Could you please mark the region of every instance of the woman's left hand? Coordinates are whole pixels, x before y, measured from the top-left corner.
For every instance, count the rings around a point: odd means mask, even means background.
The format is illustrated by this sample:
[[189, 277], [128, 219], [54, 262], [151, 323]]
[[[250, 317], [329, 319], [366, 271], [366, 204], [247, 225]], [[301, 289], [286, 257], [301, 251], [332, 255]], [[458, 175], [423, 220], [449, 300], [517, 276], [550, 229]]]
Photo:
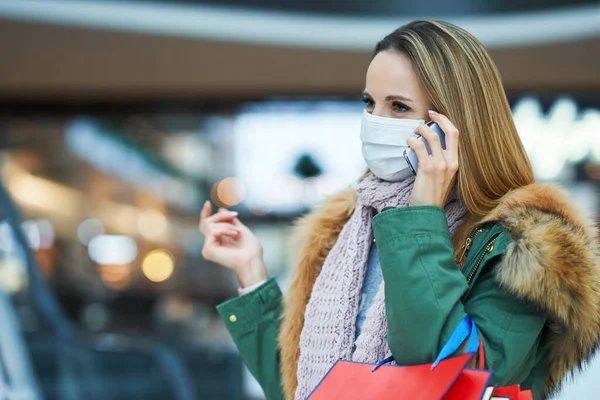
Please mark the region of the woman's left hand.
[[442, 149], [439, 137], [430, 127], [424, 124], [418, 127], [415, 132], [425, 138], [431, 150], [432, 155], [429, 155], [424, 143], [416, 138], [409, 138], [406, 144], [416, 153], [418, 160], [418, 170], [409, 205], [431, 205], [443, 208], [454, 184], [458, 166], [458, 145], [459, 131], [450, 121], [447, 117], [434, 111], [429, 111], [429, 115], [432, 121], [438, 124], [445, 134], [446, 150]]

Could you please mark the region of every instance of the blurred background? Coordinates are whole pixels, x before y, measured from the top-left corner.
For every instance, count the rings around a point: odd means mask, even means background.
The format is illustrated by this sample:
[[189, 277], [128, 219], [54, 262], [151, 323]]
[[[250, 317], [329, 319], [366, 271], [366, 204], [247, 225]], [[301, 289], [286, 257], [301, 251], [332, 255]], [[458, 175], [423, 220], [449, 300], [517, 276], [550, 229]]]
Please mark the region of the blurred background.
[[[240, 217], [261, 238], [269, 271], [286, 288], [290, 264], [287, 243], [291, 221], [312, 208], [325, 196], [350, 186], [364, 171], [359, 135], [364, 77], [374, 44], [395, 28], [416, 18], [434, 17], [454, 22], [470, 31], [486, 45], [500, 70], [517, 125], [540, 181], [558, 182], [570, 191], [579, 205], [596, 218], [600, 210], [600, 2], [580, 0], [393, 1], [377, 0], [362, 2], [278, 0], [80, 1], [54, 0], [32, 1], [0, 0], [0, 316], [0, 385], [19, 399], [262, 399], [262, 393], [244, 367], [215, 310], [215, 305], [236, 294], [235, 276], [201, 258], [203, 239], [197, 228], [199, 211], [205, 199], [240, 212]], [[592, 388], [600, 367], [593, 367], [565, 390], [562, 398], [599, 398], [600, 390]]]

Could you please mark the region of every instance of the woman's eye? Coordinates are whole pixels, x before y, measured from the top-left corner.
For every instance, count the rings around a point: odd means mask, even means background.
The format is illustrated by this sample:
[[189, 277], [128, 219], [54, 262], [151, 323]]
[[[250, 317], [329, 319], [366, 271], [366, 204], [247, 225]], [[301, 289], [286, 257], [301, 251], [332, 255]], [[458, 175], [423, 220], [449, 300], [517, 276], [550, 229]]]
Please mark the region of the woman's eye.
[[366, 109], [370, 109], [374, 108], [375, 105], [371, 98], [363, 98], [363, 101], [365, 104]]
[[398, 102], [395, 102], [392, 104], [392, 108], [394, 112], [401, 113], [406, 112], [410, 110], [407, 106], [403, 104]]

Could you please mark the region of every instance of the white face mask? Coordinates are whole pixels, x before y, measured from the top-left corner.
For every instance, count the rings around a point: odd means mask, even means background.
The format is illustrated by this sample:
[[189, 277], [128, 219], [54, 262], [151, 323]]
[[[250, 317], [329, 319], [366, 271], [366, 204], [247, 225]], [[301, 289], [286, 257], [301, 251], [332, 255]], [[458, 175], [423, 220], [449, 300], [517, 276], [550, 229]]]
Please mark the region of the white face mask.
[[408, 147], [406, 141], [411, 137], [415, 136], [415, 129], [426, 121], [422, 120], [389, 118], [371, 115], [365, 110], [363, 113], [360, 138], [363, 142], [362, 147], [362, 154], [369, 168], [378, 178], [388, 181], [399, 181], [409, 177], [413, 174], [404, 156], [404, 152]]

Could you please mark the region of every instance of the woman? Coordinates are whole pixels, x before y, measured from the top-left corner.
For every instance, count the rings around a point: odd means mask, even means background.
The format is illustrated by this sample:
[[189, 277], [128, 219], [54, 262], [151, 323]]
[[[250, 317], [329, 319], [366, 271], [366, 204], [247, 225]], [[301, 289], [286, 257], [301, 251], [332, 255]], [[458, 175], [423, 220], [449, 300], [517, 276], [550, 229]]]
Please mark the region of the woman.
[[[415, 21], [393, 32], [378, 43], [367, 72], [364, 96], [366, 107], [361, 130], [363, 153], [370, 171], [354, 189], [328, 199], [319, 210], [301, 220], [297, 227], [299, 258], [285, 306], [278, 285], [267, 277], [259, 241], [232, 213], [224, 209], [213, 215], [209, 203], [202, 210], [200, 226], [206, 237], [203, 256], [236, 271], [241, 287], [241, 295], [217, 307], [246, 363], [270, 399], [305, 399], [336, 360], [347, 359], [373, 363], [392, 354], [397, 363], [406, 365], [432, 362], [464, 316], [473, 318], [485, 349], [485, 368], [494, 371], [493, 383], [500, 385], [518, 384], [532, 390], [536, 399], [546, 398], [558, 389], [565, 376], [582, 365], [598, 345], [600, 333], [600, 277], [595, 229], [570, 203], [565, 194], [555, 186], [535, 184], [532, 169], [515, 128], [497, 69], [482, 45], [469, 33], [451, 24], [437, 21]], [[411, 177], [401, 145], [408, 145], [418, 156], [419, 166], [416, 178]], [[422, 122], [435, 121], [446, 134], [445, 150], [434, 131]], [[431, 156], [414, 134], [424, 136], [431, 148]]]

